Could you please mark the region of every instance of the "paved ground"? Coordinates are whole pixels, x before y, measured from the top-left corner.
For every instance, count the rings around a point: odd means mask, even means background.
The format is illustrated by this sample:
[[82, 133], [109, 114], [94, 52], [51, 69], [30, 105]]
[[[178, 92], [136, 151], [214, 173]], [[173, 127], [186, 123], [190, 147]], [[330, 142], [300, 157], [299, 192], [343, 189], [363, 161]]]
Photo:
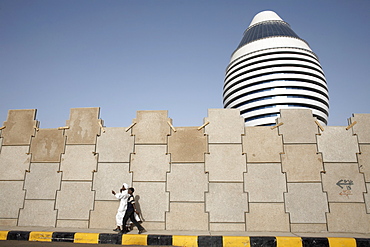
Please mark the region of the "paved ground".
[[[192, 246], [197, 247], [252, 246], [281, 247], [279, 246], [304, 247], [370, 247], [370, 234], [352, 233], [330, 233], [326, 232], [316, 233], [267, 232], [221, 232], [179, 231], [149, 231], [144, 234], [139, 235], [136, 230], [126, 235], [120, 235], [110, 229], [92, 229], [70, 228], [26, 227], [18, 227], [0, 226], [0, 246], [48, 246], [58, 247], [73, 246], [74, 243], [79, 243], [74, 246], [90, 246], [94, 243], [100, 243], [106, 246], [116, 246], [121, 243], [127, 246], [140, 246], [144, 245], [159, 246]], [[32, 241], [53, 241], [52, 243], [44, 242], [37, 242], [32, 245]], [[6, 245], [11, 243], [19, 245]]]

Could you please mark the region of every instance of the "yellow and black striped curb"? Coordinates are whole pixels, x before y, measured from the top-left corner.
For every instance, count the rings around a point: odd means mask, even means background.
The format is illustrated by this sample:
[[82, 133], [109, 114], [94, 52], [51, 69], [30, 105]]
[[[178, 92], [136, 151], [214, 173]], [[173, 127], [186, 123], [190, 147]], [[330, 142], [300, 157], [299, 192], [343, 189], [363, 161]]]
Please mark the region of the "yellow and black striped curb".
[[347, 238], [325, 237], [321, 238], [313, 237], [269, 237], [247, 236], [197, 236], [175, 235], [138, 235], [128, 234], [90, 233], [64, 232], [49, 232], [27, 231], [0, 231], [0, 240], [14, 240], [33, 241], [56, 242], [67, 242], [80, 243], [103, 244], [134, 245], [162, 245], [196, 247], [225, 247], [227, 246], [236, 247], [240, 246], [245, 247], [370, 247], [370, 238]]

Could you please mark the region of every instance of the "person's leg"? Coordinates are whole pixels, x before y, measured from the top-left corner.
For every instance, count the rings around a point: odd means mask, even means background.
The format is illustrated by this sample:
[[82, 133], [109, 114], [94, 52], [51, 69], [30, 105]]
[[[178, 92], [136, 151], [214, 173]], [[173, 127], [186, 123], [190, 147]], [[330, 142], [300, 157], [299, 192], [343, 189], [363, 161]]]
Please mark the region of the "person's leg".
[[134, 213], [133, 213], [131, 214], [130, 215], [130, 219], [134, 225], [138, 228], [139, 232], [140, 233], [145, 230], [141, 225], [140, 222], [139, 224], [135, 218]]
[[126, 211], [124, 216], [123, 219], [122, 224], [122, 228], [121, 232], [123, 233], [127, 233], [128, 232], [126, 228], [126, 223], [127, 221], [130, 217], [130, 212], [128, 211]]
[[122, 224], [121, 226], [123, 220], [124, 214], [124, 212], [122, 212], [118, 211], [116, 215], [116, 225], [117, 225], [116, 229], [112, 230], [115, 231], [120, 231], [122, 226]]

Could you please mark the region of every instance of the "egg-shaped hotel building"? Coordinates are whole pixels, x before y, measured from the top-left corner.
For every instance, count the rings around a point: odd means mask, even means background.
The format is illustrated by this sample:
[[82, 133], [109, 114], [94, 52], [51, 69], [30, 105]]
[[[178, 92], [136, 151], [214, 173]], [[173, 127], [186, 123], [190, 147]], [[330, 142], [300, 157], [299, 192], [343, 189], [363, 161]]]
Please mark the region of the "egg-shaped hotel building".
[[279, 117], [280, 109], [291, 108], [302, 108], [311, 109], [314, 117], [323, 125], [327, 124], [329, 105], [328, 90], [325, 77], [317, 56], [312, 51], [306, 41], [302, 39], [290, 28], [289, 24], [285, 22], [273, 11], [263, 11], [255, 16], [246, 31], [238, 47], [232, 55], [231, 60], [226, 70], [223, 94], [224, 108], [238, 108], [245, 121], [245, 126], [266, 126], [276, 124], [276, 118]]

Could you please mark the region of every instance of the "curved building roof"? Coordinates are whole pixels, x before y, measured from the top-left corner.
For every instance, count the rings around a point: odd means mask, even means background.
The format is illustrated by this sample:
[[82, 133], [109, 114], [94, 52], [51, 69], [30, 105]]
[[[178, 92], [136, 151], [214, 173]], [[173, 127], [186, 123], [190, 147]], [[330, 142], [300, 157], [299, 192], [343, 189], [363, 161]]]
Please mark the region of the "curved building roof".
[[289, 24], [283, 21], [275, 12], [269, 11], [263, 11], [255, 16], [247, 30], [244, 33], [244, 35], [240, 43], [237, 48], [238, 50], [242, 46], [254, 41], [257, 40], [270, 37], [284, 36], [285, 37], [292, 37], [300, 39], [300, 37], [290, 28]]

